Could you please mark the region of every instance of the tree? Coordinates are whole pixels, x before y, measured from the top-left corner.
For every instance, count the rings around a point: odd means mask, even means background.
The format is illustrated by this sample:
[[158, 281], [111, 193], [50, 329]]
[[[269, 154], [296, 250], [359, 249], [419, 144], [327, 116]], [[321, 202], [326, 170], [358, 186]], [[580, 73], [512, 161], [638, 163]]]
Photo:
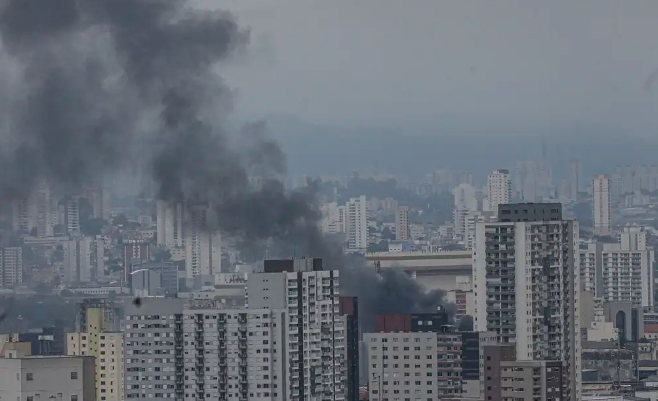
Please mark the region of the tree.
[[367, 248], [367, 252], [387, 252], [388, 250], [388, 241], [381, 241], [377, 243], [369, 245]]
[[395, 236], [391, 231], [388, 226], [385, 226], [382, 231], [381, 234], [382, 239], [385, 240], [395, 240]]

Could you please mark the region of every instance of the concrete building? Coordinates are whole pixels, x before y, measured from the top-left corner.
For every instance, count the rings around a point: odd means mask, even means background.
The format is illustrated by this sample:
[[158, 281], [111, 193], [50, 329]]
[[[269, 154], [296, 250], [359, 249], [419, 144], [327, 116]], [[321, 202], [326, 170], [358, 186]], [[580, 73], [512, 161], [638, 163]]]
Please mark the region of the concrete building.
[[366, 196], [364, 195], [351, 199], [346, 203], [346, 228], [348, 249], [354, 251], [366, 251], [368, 244], [368, 212]]
[[484, 400], [493, 400], [510, 401], [521, 400], [544, 401], [573, 400], [565, 394], [565, 376], [564, 367], [561, 361], [533, 360], [518, 360], [515, 354], [516, 350], [513, 345], [492, 345], [484, 347], [484, 362], [483, 369], [485, 373], [485, 381]]
[[87, 401], [96, 401], [94, 357], [62, 356], [32, 356], [21, 347], [5, 347], [5, 352], [0, 357], [0, 400], [37, 401], [42, 400]]
[[13, 232], [20, 234], [29, 234], [31, 228], [29, 210], [29, 202], [28, 198], [22, 197], [21, 198], [15, 199], [12, 203], [12, 228]]
[[339, 281], [338, 270], [323, 270], [321, 259], [297, 259], [295, 260], [266, 260], [263, 273], [250, 274], [248, 278], [247, 293], [247, 304], [249, 308], [261, 309], [267, 308], [288, 310], [286, 324], [280, 329], [290, 333], [281, 345], [283, 354], [287, 355], [286, 361], [288, 374], [283, 374], [285, 382], [282, 387], [287, 389], [283, 400], [298, 401], [333, 399], [344, 400], [346, 391], [346, 345], [345, 330], [339, 307]]
[[199, 206], [188, 209], [186, 224], [184, 228], [184, 238], [186, 274], [188, 281], [199, 275], [211, 275], [221, 272], [221, 236], [218, 230], [209, 229], [215, 225], [211, 222], [213, 218], [210, 208], [206, 206]]
[[76, 237], [62, 243], [63, 258], [63, 262], [60, 274], [60, 278], [63, 283], [82, 283], [95, 282], [105, 275], [104, 268], [104, 244], [101, 236], [95, 237]]
[[132, 277], [131, 273], [135, 270], [133, 266], [150, 261], [151, 254], [149, 245], [146, 241], [140, 240], [130, 240], [123, 244], [123, 248], [124, 279], [129, 284]]
[[[149, 261], [140, 263], [133, 264], [133, 271], [138, 271], [144, 269], [157, 272], [159, 279], [159, 285], [151, 295], [165, 295], [172, 296], [178, 293], [179, 288], [178, 284], [178, 269], [175, 263], [168, 261], [162, 262]], [[133, 288], [140, 283], [135, 283], [135, 277], [133, 277]]]
[[106, 327], [105, 312], [101, 307], [86, 308], [86, 326], [83, 331], [67, 334], [67, 351], [69, 355], [94, 357], [95, 362], [96, 400], [101, 401], [120, 401], [124, 400], [123, 365], [123, 333], [111, 331], [113, 327]]
[[476, 232], [476, 243], [473, 253], [473, 278], [475, 297], [475, 330], [495, 332], [502, 344], [515, 344], [516, 359], [522, 361], [560, 360], [564, 367], [565, 399], [581, 400], [580, 324], [579, 297], [581, 289], [580, 281], [578, 243], [578, 222], [552, 219], [561, 216], [561, 210], [555, 210], [555, 204], [540, 204], [517, 204], [500, 209], [497, 223], [479, 223]]
[[66, 201], [65, 226], [68, 234], [72, 234], [79, 233], [80, 231], [79, 200], [79, 196], [71, 196]]
[[580, 250], [580, 268], [582, 288], [607, 302], [616, 301], [628, 301], [638, 306], [650, 307], [654, 305], [654, 295], [655, 291], [654, 272], [655, 253], [651, 247], [647, 246], [646, 235], [639, 227], [628, 227], [620, 234], [618, 243], [591, 242], [583, 245]]
[[265, 261], [264, 272], [249, 275], [247, 290], [248, 308], [229, 306], [215, 299], [188, 300], [161, 298], [144, 298], [140, 306], [127, 305], [124, 323], [125, 337], [125, 398], [219, 399], [296, 401], [309, 400], [345, 400], [349, 352], [346, 348], [345, 312], [341, 316], [338, 296], [337, 271], [322, 271], [322, 260], [316, 259]]
[[512, 194], [512, 187], [509, 170], [505, 169], [499, 169], [494, 171], [488, 176], [487, 183], [487, 196], [488, 210], [497, 213], [499, 204], [507, 204], [511, 202]]
[[376, 333], [364, 333], [364, 342], [368, 348], [367, 354], [369, 367], [368, 385], [369, 391], [369, 400], [376, 401], [398, 398], [410, 398], [434, 401], [448, 397], [459, 397], [462, 391], [461, 343], [462, 339], [461, 333], [450, 330], [446, 313], [435, 314], [379, 315], [376, 319]]
[[335, 202], [330, 203], [325, 203], [321, 208], [322, 217], [321, 226], [321, 230], [326, 234], [336, 234], [344, 232], [345, 230], [344, 220], [340, 219], [344, 217], [344, 207], [342, 207], [343, 213], [341, 213], [341, 207]]
[[159, 200], [156, 205], [157, 243], [159, 246], [174, 247], [181, 247], [184, 245], [183, 232], [183, 224], [184, 212], [182, 203], [169, 204], [165, 201]]
[[465, 236], [467, 232], [468, 222], [468, 217], [472, 212], [476, 212], [478, 209], [478, 204], [475, 187], [469, 184], [459, 184], [454, 190], [454, 198], [453, 221], [455, 234], [461, 237]]
[[345, 372], [346, 378], [345, 401], [359, 401], [360, 397], [359, 386], [360, 386], [359, 363], [359, 340], [360, 342], [359, 327], [358, 298], [354, 297], [341, 296], [339, 299], [339, 312], [341, 316], [342, 324], [345, 329], [345, 355], [346, 370]]
[[22, 247], [5, 247], [0, 250], [0, 288], [4, 287], [8, 288], [20, 285], [23, 281], [23, 270]]
[[47, 183], [44, 181], [38, 184], [35, 192], [36, 200], [37, 217], [36, 236], [41, 238], [54, 236], [54, 224], [53, 219], [54, 215], [53, 210], [53, 202], [54, 204], [53, 195], [51, 189]]
[[183, 300], [172, 298], [143, 298], [139, 305], [131, 304], [126, 305], [122, 326], [124, 337], [124, 399], [141, 398], [168, 399], [184, 400], [184, 388], [183, 383], [186, 373], [184, 369], [184, 363], [186, 359], [194, 364], [194, 359], [188, 356], [184, 358], [183, 323]]
[[397, 209], [396, 214], [395, 226], [396, 230], [396, 240], [401, 241], [408, 241], [410, 236], [409, 235], [409, 208], [406, 206], [401, 206]]
[[593, 179], [592, 190], [593, 196], [592, 204], [594, 227], [594, 234], [601, 236], [608, 236], [612, 234], [611, 227], [611, 210], [610, 187], [610, 178], [606, 175], [598, 175]]

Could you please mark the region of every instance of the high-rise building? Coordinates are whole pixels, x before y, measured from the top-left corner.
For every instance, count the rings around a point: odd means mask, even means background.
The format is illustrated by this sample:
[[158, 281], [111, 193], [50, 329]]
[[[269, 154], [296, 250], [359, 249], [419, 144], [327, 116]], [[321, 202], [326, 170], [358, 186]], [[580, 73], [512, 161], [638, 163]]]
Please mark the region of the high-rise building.
[[105, 275], [104, 268], [104, 243], [101, 236], [95, 237], [80, 237], [74, 238], [62, 243], [63, 257], [62, 269], [60, 272], [60, 279], [65, 283], [82, 283], [95, 282]]
[[201, 206], [192, 208], [188, 210], [186, 224], [184, 230], [184, 237], [186, 274], [188, 279], [192, 279], [197, 276], [201, 275], [203, 276], [216, 274], [221, 272], [221, 236], [219, 231], [213, 228], [212, 219], [210, 209], [206, 206]]
[[322, 259], [297, 259], [293, 260], [265, 260], [264, 273], [249, 274], [247, 289], [247, 307], [258, 309], [267, 308], [287, 310], [286, 324], [280, 329], [287, 333], [281, 352], [287, 355], [284, 369], [282, 374], [287, 395], [283, 400], [298, 401], [332, 399], [344, 401], [346, 372], [345, 328], [340, 317], [339, 300], [339, 276], [336, 270], [323, 270]]
[[512, 189], [509, 170], [505, 169], [499, 169], [494, 171], [488, 176], [487, 183], [487, 196], [489, 211], [497, 213], [499, 204], [507, 204], [511, 202], [512, 193]]
[[22, 283], [23, 277], [23, 270], [22, 247], [6, 247], [1, 249], [0, 250], [0, 287], [13, 287]]
[[396, 240], [401, 241], [409, 241], [409, 208], [406, 206], [401, 206], [397, 209], [396, 216], [395, 225], [396, 231]]
[[581, 400], [581, 361], [580, 314], [578, 306], [580, 301], [580, 266], [578, 249], [578, 222], [562, 220], [561, 206], [557, 204], [511, 204], [499, 210], [498, 223], [477, 223], [474, 252], [473, 277], [475, 297], [475, 330], [495, 332], [502, 344], [514, 344], [516, 348], [516, 358], [523, 361], [560, 360], [564, 370], [565, 399]]
[[124, 264], [124, 278], [126, 282], [130, 282], [132, 272], [134, 271], [133, 265], [150, 261], [150, 247], [147, 242], [140, 240], [130, 240], [123, 245], [124, 250], [123, 254]]
[[183, 204], [181, 203], [170, 204], [164, 201], [159, 200], [156, 207], [157, 229], [157, 242], [159, 246], [176, 247], [182, 247], [184, 244], [183, 224], [184, 216], [184, 211]]
[[338, 293], [338, 271], [322, 271], [322, 261], [318, 259], [264, 261], [264, 272], [250, 274], [247, 289], [248, 308], [233, 307], [216, 300], [188, 300], [165, 298], [144, 298], [139, 306], [127, 305], [123, 324], [125, 337], [125, 398], [217, 399], [227, 401], [233, 399], [253, 400], [300, 401], [345, 400], [349, 352], [346, 348], [346, 314], [341, 314]]
[[358, 299], [354, 297], [341, 296], [339, 299], [339, 306], [342, 323], [345, 329], [345, 374], [346, 378], [345, 401], [360, 401], [359, 387], [360, 383], [359, 377], [359, 344], [360, 338], [359, 334]]
[[12, 228], [14, 232], [21, 234], [29, 234], [31, 228], [29, 220], [29, 202], [27, 197], [24, 197], [16, 199], [12, 202]]
[[475, 187], [469, 184], [459, 184], [454, 190], [454, 207], [453, 211], [454, 225], [454, 230], [455, 234], [461, 237], [465, 236], [467, 231], [468, 217], [470, 213], [478, 210], [478, 205]]
[[569, 194], [570, 200], [577, 200], [579, 191], [580, 189], [582, 172], [581, 174], [581, 166], [579, 160], [574, 159], [569, 162], [568, 180]]
[[593, 180], [592, 188], [593, 198], [592, 204], [594, 227], [594, 234], [601, 236], [608, 236], [612, 234], [611, 227], [611, 211], [610, 188], [610, 178], [606, 175], [598, 175]]
[[168, 261], [161, 262], [153, 261], [148, 261], [137, 264], [133, 264], [132, 268], [133, 272], [146, 269], [152, 271], [157, 272], [159, 279], [159, 289], [157, 289], [155, 293], [150, 293], [149, 296], [162, 295], [173, 296], [178, 293], [179, 288], [178, 284], [178, 271], [177, 266], [174, 262]]
[[346, 212], [347, 222], [346, 227], [348, 247], [351, 250], [366, 250], [368, 245], [368, 212], [366, 196], [364, 195], [350, 199], [346, 205]]
[[589, 242], [584, 249], [580, 249], [580, 271], [582, 288], [607, 302], [624, 301], [630, 301], [634, 306], [650, 307], [654, 305], [654, 272], [655, 254], [653, 248], [647, 246], [646, 233], [639, 227], [628, 227], [620, 235], [618, 243]]
[[123, 365], [123, 333], [114, 331], [106, 325], [105, 312], [101, 307], [86, 308], [86, 326], [82, 332], [67, 333], [67, 350], [69, 355], [94, 357], [95, 362], [96, 400], [101, 401], [120, 401], [124, 400]]
[[54, 215], [53, 210], [53, 206], [52, 191], [46, 182], [41, 182], [36, 189], [36, 198], [37, 218], [36, 235], [41, 238], [46, 237], [54, 236], [54, 226], [53, 219]]
[[[184, 368], [195, 365], [196, 358], [184, 355], [183, 308], [183, 300], [175, 298], [145, 298], [137, 305], [132, 303], [125, 306], [122, 325], [124, 337], [124, 399], [141, 398], [184, 400], [184, 377], [194, 376], [195, 370], [188, 372]], [[196, 333], [187, 333], [193, 337], [187, 339], [188, 345]], [[217, 381], [218, 387], [222, 385]]]
[[71, 234], [80, 233], [79, 203], [79, 196], [71, 196], [66, 201], [66, 208], [65, 221], [67, 233]]

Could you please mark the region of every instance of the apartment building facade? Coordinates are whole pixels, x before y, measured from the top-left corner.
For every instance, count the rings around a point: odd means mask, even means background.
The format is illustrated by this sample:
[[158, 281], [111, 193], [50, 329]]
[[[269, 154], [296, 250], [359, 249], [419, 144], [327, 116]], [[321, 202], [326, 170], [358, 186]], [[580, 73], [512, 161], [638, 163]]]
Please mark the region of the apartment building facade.
[[518, 204], [501, 207], [497, 223], [479, 223], [476, 230], [476, 242], [473, 254], [473, 276], [475, 299], [475, 330], [495, 332], [502, 344], [515, 344], [516, 359], [525, 361], [540, 360], [559, 360], [563, 365], [565, 392], [568, 399], [581, 400], [580, 313], [578, 309], [581, 288], [580, 283], [577, 222], [562, 220], [559, 204]]

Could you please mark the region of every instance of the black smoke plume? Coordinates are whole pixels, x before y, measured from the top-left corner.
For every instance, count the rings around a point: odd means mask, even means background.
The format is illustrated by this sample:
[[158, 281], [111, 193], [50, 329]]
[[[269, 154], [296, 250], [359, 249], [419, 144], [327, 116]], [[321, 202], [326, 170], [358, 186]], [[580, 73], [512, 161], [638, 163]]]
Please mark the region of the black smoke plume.
[[184, 0], [0, 0], [0, 92], [0, 195], [6, 200], [27, 196], [40, 178], [72, 189], [131, 164], [141, 171], [147, 171], [158, 184], [160, 200], [213, 207], [216, 228], [237, 236], [255, 252], [262, 254], [264, 241], [274, 242], [273, 250], [281, 256], [302, 255], [325, 258], [327, 267], [340, 269], [345, 292], [359, 297], [366, 322], [377, 312], [417, 312], [434, 310], [442, 300], [442, 292], [424, 293], [416, 282], [397, 270], [386, 271], [380, 276], [361, 259], [344, 256], [340, 245], [327, 240], [318, 230], [319, 214], [313, 184], [301, 191], [287, 191], [281, 179], [286, 173], [285, 157], [278, 144], [267, 136], [264, 124], [248, 124], [239, 133], [228, 132], [223, 121], [232, 109], [232, 93], [218, 73], [222, 61], [243, 50], [249, 41], [249, 30], [241, 29], [231, 14], [219, 11], [195, 10]]

